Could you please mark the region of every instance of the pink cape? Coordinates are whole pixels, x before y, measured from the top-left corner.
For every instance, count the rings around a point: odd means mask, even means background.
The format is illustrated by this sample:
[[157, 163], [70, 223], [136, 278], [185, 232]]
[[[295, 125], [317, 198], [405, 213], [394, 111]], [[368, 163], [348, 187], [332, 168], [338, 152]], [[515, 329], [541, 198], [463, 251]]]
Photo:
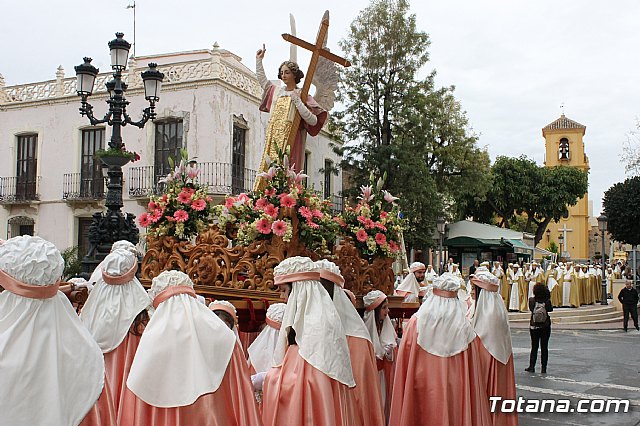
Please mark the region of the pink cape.
[[346, 336], [349, 349], [350, 356], [352, 363], [352, 369], [356, 387], [350, 390], [355, 396], [356, 408], [361, 424], [366, 425], [378, 425], [382, 426], [386, 424], [383, 411], [382, 402], [380, 398], [381, 393], [376, 360], [373, 350], [373, 346], [368, 340], [352, 336]]
[[395, 360], [397, 357], [398, 348], [394, 348], [394, 361], [376, 359], [379, 376], [383, 408], [386, 420], [388, 421], [390, 413], [392, 394], [393, 382], [395, 371]]
[[251, 426], [260, 424], [256, 403], [246, 361], [239, 343], [236, 343], [232, 356], [221, 384], [215, 392], [202, 395], [192, 404], [187, 406], [168, 408], [155, 407], [147, 404], [138, 398], [127, 388], [121, 405], [119, 421], [121, 425], [186, 426], [196, 425], [201, 426]]
[[450, 357], [441, 357], [428, 353], [417, 344], [417, 318], [413, 316], [405, 329], [396, 362], [396, 370], [394, 380], [389, 424], [395, 426], [420, 424], [431, 420], [443, 425], [476, 425], [485, 426], [491, 424], [489, 404], [479, 366], [480, 359], [478, 354], [480, 343], [478, 338], [474, 339], [465, 351]]
[[[513, 359], [513, 353], [510, 357], [507, 364], [503, 364], [493, 357], [482, 344], [479, 345], [479, 355], [484, 384], [486, 382], [486, 394], [488, 399], [491, 396], [500, 396], [504, 399], [516, 400], [516, 394], [515, 377]], [[491, 425], [496, 426], [518, 426], [518, 417], [517, 413], [502, 413], [499, 409], [500, 403], [496, 403], [496, 412], [491, 413]]]
[[79, 426], [114, 426], [117, 424], [116, 417], [116, 411], [111, 397], [112, 391], [109, 382], [108, 376], [105, 373], [105, 380], [103, 389], [96, 403], [90, 410], [82, 421]]
[[121, 417], [119, 411], [126, 389], [126, 382], [141, 336], [134, 335], [128, 331], [126, 336], [120, 345], [112, 351], [104, 354], [105, 368], [105, 373], [109, 380], [111, 397], [112, 398], [117, 416]]
[[265, 380], [263, 390], [263, 422], [264, 426], [299, 425], [329, 426], [348, 425], [356, 425], [355, 401], [352, 394], [347, 386], [329, 377], [306, 362], [299, 354], [297, 345], [291, 345], [287, 350], [282, 365], [270, 369]]

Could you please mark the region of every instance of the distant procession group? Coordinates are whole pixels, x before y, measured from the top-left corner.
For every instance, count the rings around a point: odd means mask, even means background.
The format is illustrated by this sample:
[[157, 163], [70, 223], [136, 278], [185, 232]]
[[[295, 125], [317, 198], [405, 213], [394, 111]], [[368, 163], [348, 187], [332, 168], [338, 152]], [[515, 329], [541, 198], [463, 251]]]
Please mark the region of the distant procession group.
[[[506, 272], [503, 268], [501, 262], [495, 261], [491, 267], [489, 262], [482, 262], [483, 266], [490, 267], [491, 273], [499, 279], [499, 293], [509, 311], [520, 312], [529, 312], [528, 301], [533, 295], [533, 287], [539, 283], [547, 286], [551, 294], [551, 302], [554, 307], [570, 307], [577, 308], [583, 305], [593, 304], [601, 301], [603, 280], [602, 267], [598, 264], [594, 265], [576, 264], [572, 261], [555, 263], [550, 263], [546, 271], [538, 262], [524, 263], [521, 267], [518, 263], [508, 264]], [[405, 302], [417, 301], [419, 296], [423, 296], [427, 294], [434, 280], [438, 275], [431, 265], [425, 267], [422, 263], [415, 262], [423, 266], [417, 272], [414, 267], [396, 289], [396, 294], [404, 297]], [[473, 299], [471, 292], [457, 265], [451, 261], [444, 266], [446, 271], [458, 277], [460, 281], [459, 299], [466, 302], [470, 307]], [[609, 298], [612, 293], [612, 280], [623, 276], [619, 265], [606, 266], [605, 275], [605, 281]]]

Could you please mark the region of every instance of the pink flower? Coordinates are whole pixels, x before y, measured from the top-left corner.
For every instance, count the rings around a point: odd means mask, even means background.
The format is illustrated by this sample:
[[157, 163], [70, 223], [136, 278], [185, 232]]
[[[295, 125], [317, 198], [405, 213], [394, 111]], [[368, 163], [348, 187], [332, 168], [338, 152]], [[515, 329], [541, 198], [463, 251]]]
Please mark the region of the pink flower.
[[263, 209], [268, 203], [267, 199], [265, 198], [259, 198], [255, 203], [255, 207], [259, 209]]
[[375, 228], [375, 226], [374, 221], [370, 219], [366, 219], [364, 223], [364, 224], [367, 229], [371, 229]]
[[191, 195], [186, 192], [183, 191], [179, 193], [177, 198], [180, 203], [187, 205], [190, 203], [192, 195]]
[[176, 219], [174, 217], [170, 216], [168, 216], [168, 215], [164, 217], [170, 222], [176, 222]]
[[364, 202], [368, 202], [374, 198], [373, 194], [372, 196], [373, 189], [371, 185], [367, 186], [361, 186], [361, 196], [357, 198], [364, 200]]
[[273, 218], [277, 217], [279, 209], [272, 204], [268, 203], [264, 208], [264, 213]]
[[272, 197], [276, 195], [276, 189], [274, 188], [269, 189], [265, 190], [265, 196], [268, 197]]
[[386, 219], [388, 215], [388, 213], [384, 211], [383, 210], [380, 214], [380, 218], [382, 219]]
[[271, 224], [269, 220], [265, 218], [263, 218], [258, 221], [256, 225], [257, 230], [261, 233], [266, 235], [271, 233]]
[[287, 194], [287, 195], [281, 198], [280, 201], [282, 207], [292, 207], [296, 206], [296, 202], [294, 198]]
[[356, 237], [358, 241], [362, 242], [366, 242], [368, 236], [367, 232], [363, 229], [359, 229], [356, 234]]
[[242, 193], [237, 197], [237, 201], [239, 201], [243, 203], [246, 203], [251, 200], [250, 199], [246, 193]]
[[387, 231], [387, 228], [379, 222], [375, 222], [374, 224], [376, 228], [377, 228], [383, 231]]
[[399, 199], [399, 198], [394, 196], [390, 193], [387, 191], [385, 190], [383, 191], [384, 195], [384, 200], [388, 202], [388, 203], [395, 204], [395, 201]]
[[319, 225], [313, 222], [313, 221], [309, 219], [307, 220], [307, 224], [310, 228], [314, 229], [318, 229], [319, 227]]
[[386, 244], [386, 237], [385, 235], [381, 233], [377, 233], [375, 236], [375, 240], [378, 245], [382, 245]]
[[320, 210], [314, 209], [312, 212], [313, 217], [320, 218], [324, 217], [323, 216], [323, 214]]
[[151, 221], [147, 213], [142, 213], [144, 214], [141, 214], [138, 220], [140, 225], [145, 228], [149, 226], [151, 222]]
[[206, 208], [206, 204], [205, 200], [199, 199], [192, 202], [191, 205], [192, 208], [197, 211], [201, 211], [205, 209]]
[[347, 226], [344, 220], [343, 220], [339, 217], [337, 216], [332, 219], [342, 227], [345, 228]]
[[187, 169], [187, 176], [192, 179], [195, 179], [199, 173], [200, 171], [200, 169], [196, 166], [192, 166]]
[[287, 230], [287, 223], [282, 220], [277, 220], [273, 222], [272, 226], [272, 230], [275, 235], [280, 236], [284, 236]]
[[207, 196], [206, 199], [206, 201], [210, 203], [213, 202], [213, 198], [211, 196]]
[[192, 196], [195, 194], [195, 190], [193, 188], [185, 187], [183, 188], [182, 188], [181, 192], [183, 192]]
[[165, 210], [163, 209], [157, 208], [153, 213], [151, 220], [154, 223], [161, 219], [161, 218], [163, 215]]
[[157, 204], [155, 202], [151, 201], [148, 204], [148, 210], [150, 210], [151, 211], [156, 209], [157, 208]]
[[310, 219], [313, 218], [313, 215], [311, 211], [308, 207], [302, 206], [299, 210], [300, 215], [306, 219]]
[[189, 219], [189, 215], [188, 214], [185, 210], [181, 209], [175, 212], [173, 216], [176, 221], [179, 222], [184, 222]]
[[357, 215], [357, 220], [362, 223], [364, 224], [365, 223], [367, 219], [364, 216], [360, 215], [358, 217]]
[[389, 242], [389, 248], [391, 252], [397, 252], [399, 249], [399, 247], [395, 241], [391, 240]]
[[225, 201], [225, 207], [228, 209], [230, 209], [234, 207], [234, 202], [237, 200], [233, 197], [227, 197]]

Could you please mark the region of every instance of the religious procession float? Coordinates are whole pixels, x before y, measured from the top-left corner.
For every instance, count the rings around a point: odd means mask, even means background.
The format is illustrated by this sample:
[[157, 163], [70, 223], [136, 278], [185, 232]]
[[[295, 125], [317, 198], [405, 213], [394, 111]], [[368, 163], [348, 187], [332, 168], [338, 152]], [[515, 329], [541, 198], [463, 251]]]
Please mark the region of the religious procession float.
[[332, 214], [331, 203], [303, 184], [306, 175], [295, 171], [287, 154], [277, 149], [278, 158], [267, 160], [268, 169], [257, 177], [262, 181], [253, 192], [228, 196], [223, 204], [216, 204], [198, 180], [198, 163], [189, 162], [187, 152], [183, 150], [181, 159], [171, 164], [173, 171], [163, 179], [164, 193], [151, 197], [147, 211], [138, 218], [140, 224], [147, 229], [147, 250], [142, 262], [140, 277], [143, 284], [150, 285], [151, 280], [165, 270], [181, 270], [190, 276], [198, 293], [208, 298], [231, 300], [236, 306], [243, 331], [255, 331], [263, 321], [267, 306], [280, 300], [274, 283], [273, 270], [283, 259], [293, 256], [307, 256], [314, 260], [329, 259], [339, 266], [345, 281], [345, 288], [360, 296], [377, 288], [389, 295], [393, 293], [394, 273], [391, 265], [401, 252], [400, 242], [403, 224], [395, 197], [382, 189], [383, 180], [379, 179], [362, 188], [355, 207], [346, 207], [341, 214]]

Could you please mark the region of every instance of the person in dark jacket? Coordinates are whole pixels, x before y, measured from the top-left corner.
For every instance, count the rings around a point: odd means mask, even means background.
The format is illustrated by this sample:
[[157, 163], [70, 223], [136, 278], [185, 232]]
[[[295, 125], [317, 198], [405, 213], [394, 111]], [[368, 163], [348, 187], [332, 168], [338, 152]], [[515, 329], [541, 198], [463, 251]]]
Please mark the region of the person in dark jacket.
[[638, 293], [636, 289], [632, 287], [632, 281], [626, 281], [626, 287], [621, 290], [618, 296], [618, 299], [621, 303], [623, 307], [623, 327], [625, 332], [627, 332], [628, 325], [629, 315], [632, 317], [636, 330], [640, 330], [638, 323], [638, 314], [637, 307], [639, 299]]
[[[535, 368], [537, 357], [538, 348], [540, 345], [541, 351], [541, 373], [546, 374], [548, 355], [548, 344], [551, 332], [551, 320], [548, 313], [553, 311], [553, 307], [550, 298], [550, 293], [546, 285], [539, 283], [534, 286], [533, 291], [534, 297], [529, 298], [529, 308], [532, 313], [530, 321], [531, 350], [529, 367], [524, 370], [528, 372], [535, 372]], [[534, 314], [536, 303], [540, 303], [544, 305], [544, 310], [546, 313], [546, 320], [542, 323], [534, 321]]]

